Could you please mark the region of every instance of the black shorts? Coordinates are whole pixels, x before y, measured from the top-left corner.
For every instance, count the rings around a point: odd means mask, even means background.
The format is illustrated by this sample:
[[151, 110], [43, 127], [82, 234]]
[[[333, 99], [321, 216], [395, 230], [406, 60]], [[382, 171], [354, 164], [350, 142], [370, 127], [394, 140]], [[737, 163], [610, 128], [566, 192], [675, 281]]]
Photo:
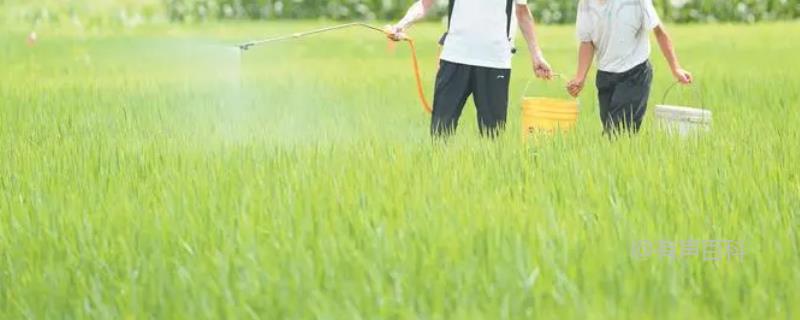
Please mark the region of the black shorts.
[[627, 71], [620, 73], [614, 73], [598, 71], [596, 81], [599, 99], [601, 120], [606, 134], [614, 134], [622, 132], [635, 133], [639, 131], [647, 109], [653, 75], [653, 70], [649, 60]]
[[509, 84], [511, 69], [499, 69], [467, 65], [441, 60], [436, 79], [431, 126], [431, 135], [436, 136], [448, 135], [456, 131], [458, 121], [468, 97], [472, 95], [476, 107], [479, 127], [482, 135], [493, 136], [503, 128], [507, 117]]

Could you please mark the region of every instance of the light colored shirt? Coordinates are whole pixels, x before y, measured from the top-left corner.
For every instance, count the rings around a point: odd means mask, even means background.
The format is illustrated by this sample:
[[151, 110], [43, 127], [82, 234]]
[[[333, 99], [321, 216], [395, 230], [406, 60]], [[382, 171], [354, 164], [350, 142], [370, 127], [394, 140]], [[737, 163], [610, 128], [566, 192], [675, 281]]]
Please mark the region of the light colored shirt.
[[599, 70], [614, 73], [619, 73], [627, 71], [649, 59], [651, 52], [649, 37], [649, 32], [659, 26], [661, 22], [651, 0], [581, 0], [578, 6], [577, 23], [577, 39], [582, 42], [592, 42], [596, 50], [597, 66]]
[[[510, 18], [506, 13], [507, 0], [455, 0], [448, 33], [442, 50], [441, 59], [456, 63], [500, 69], [511, 69], [513, 43], [511, 37], [516, 31], [516, 13], [515, 4], [527, 4], [526, 0], [513, 0]], [[510, 21], [511, 25], [510, 34], [508, 33], [507, 25]]]

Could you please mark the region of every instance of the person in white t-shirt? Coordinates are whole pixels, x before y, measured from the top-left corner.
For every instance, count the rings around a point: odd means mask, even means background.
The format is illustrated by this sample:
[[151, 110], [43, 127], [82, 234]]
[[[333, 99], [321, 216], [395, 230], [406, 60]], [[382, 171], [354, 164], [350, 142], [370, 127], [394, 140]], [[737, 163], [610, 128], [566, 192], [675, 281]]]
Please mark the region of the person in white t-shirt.
[[[527, 47], [530, 53], [535, 74], [541, 78], [551, 79], [552, 72], [539, 47], [535, 32], [535, 24], [526, 0], [449, 0], [449, 26], [447, 32], [440, 42], [443, 46], [440, 59], [440, 65], [436, 79], [431, 127], [431, 133], [434, 137], [445, 136], [453, 133], [458, 125], [458, 120], [468, 97], [472, 95], [477, 109], [480, 132], [485, 136], [494, 136], [504, 127], [507, 115], [508, 101], [508, 91], [513, 47], [512, 26], [518, 24], [527, 43]], [[435, 0], [419, 0], [408, 11], [405, 17], [395, 25], [389, 27], [390, 39], [399, 40], [413, 23], [423, 18], [432, 6]]]
[[649, 33], [652, 30], [675, 78], [682, 84], [689, 84], [693, 81], [692, 74], [682, 68], [674, 51], [671, 39], [661, 22], [651, 0], [581, 0], [578, 6], [577, 23], [577, 37], [580, 42], [577, 76], [567, 84], [567, 89], [571, 95], [577, 97], [582, 90], [594, 56], [596, 55], [598, 73], [596, 79], [600, 108], [600, 113], [605, 133], [610, 135], [623, 132], [634, 133], [639, 131], [646, 111], [652, 82], [653, 72], [649, 59], [651, 52]]

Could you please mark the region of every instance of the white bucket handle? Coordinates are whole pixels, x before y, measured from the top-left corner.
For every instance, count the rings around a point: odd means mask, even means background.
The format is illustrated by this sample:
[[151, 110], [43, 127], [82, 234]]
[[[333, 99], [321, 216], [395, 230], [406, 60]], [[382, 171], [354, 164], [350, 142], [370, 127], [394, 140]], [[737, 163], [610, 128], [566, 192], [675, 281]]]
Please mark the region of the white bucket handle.
[[[699, 104], [699, 109], [706, 110], [702, 95], [699, 87], [693, 84], [689, 84], [688, 87], [694, 87], [690, 90], [694, 93], [695, 98]], [[681, 83], [677, 81], [669, 86], [662, 97], [661, 104], [664, 105], [666, 104], [667, 98], [674, 88], [675, 88]]]

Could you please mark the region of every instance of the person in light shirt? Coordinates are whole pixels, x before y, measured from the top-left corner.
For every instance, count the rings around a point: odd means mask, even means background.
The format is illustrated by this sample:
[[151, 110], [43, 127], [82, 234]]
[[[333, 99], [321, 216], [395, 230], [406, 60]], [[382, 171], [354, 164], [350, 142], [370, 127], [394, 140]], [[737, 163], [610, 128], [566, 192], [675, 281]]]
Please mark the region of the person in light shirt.
[[577, 37], [580, 42], [577, 76], [567, 84], [567, 91], [576, 98], [583, 89], [593, 58], [596, 57], [598, 71], [596, 78], [601, 117], [605, 134], [612, 135], [620, 133], [635, 133], [639, 131], [647, 108], [653, 74], [653, 70], [649, 60], [651, 52], [649, 33], [653, 31], [662, 52], [667, 61], [675, 79], [682, 84], [689, 84], [693, 82], [692, 74], [682, 68], [675, 53], [671, 39], [661, 22], [651, 0], [579, 0], [577, 18]]
[[[448, 136], [455, 131], [461, 114], [468, 97], [472, 95], [477, 111], [479, 128], [482, 135], [493, 137], [504, 127], [507, 117], [509, 84], [511, 73], [511, 65], [513, 50], [513, 26], [518, 24], [526, 41], [535, 74], [539, 77], [548, 79], [552, 77], [551, 68], [545, 59], [538, 44], [535, 32], [535, 24], [526, 0], [450, 0], [448, 8], [449, 12], [449, 24], [447, 32], [440, 42], [442, 49], [435, 87], [432, 119], [430, 130], [434, 137]], [[388, 27], [391, 39], [400, 40], [411, 25], [425, 16], [433, 4], [435, 0], [419, 0], [408, 11], [404, 18], [394, 25]]]

